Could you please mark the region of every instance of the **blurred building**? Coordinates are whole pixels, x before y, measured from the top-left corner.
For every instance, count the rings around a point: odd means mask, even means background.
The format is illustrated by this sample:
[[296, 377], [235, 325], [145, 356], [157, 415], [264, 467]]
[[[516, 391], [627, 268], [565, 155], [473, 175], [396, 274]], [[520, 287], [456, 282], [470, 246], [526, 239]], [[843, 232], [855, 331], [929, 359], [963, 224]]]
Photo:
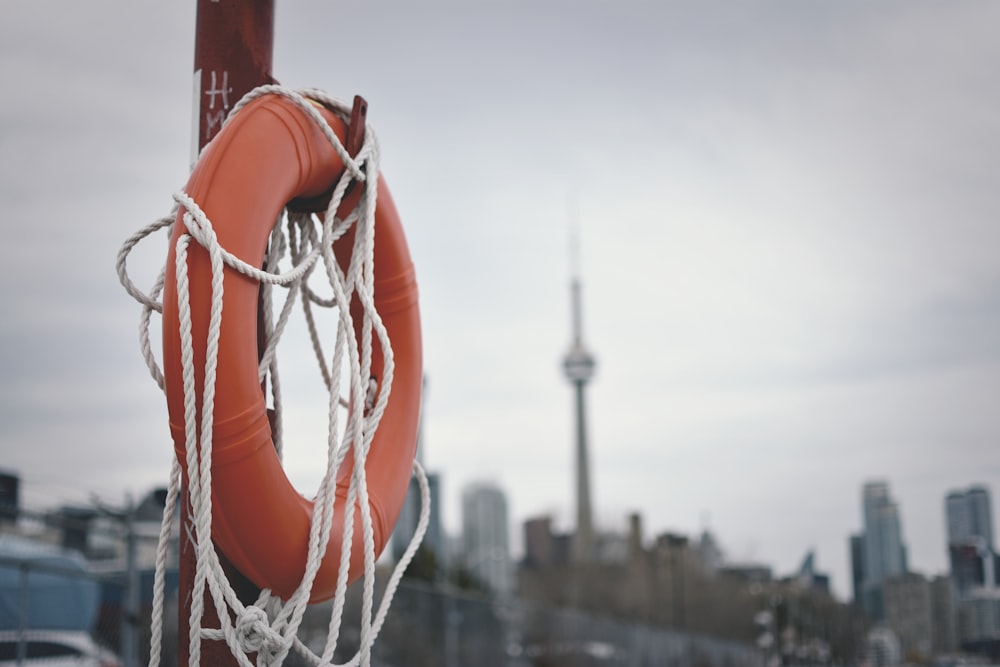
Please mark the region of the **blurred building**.
[[531, 519], [525, 523], [525, 557], [519, 570], [519, 592], [522, 597], [557, 607], [573, 607], [646, 622], [663, 627], [685, 628], [691, 607], [701, 601], [692, 594], [700, 575], [699, 552], [686, 536], [673, 533], [661, 533], [648, 548], [643, 537], [641, 516], [634, 514], [629, 517], [628, 533], [622, 535], [606, 532], [596, 535], [591, 559], [578, 561], [570, 547], [570, 536], [553, 533], [551, 519], [546, 517]]
[[887, 578], [882, 584], [886, 626], [892, 629], [898, 639], [903, 656], [909, 662], [924, 662], [932, 656], [932, 600], [930, 583], [921, 574], [908, 573]]
[[815, 562], [815, 554], [813, 550], [808, 551], [801, 564], [797, 575], [797, 579], [800, 586], [807, 589], [818, 591], [829, 594], [830, 590], [830, 578], [828, 574], [819, 572], [816, 567]]
[[508, 514], [506, 497], [499, 487], [491, 483], [476, 483], [466, 487], [462, 494], [462, 563], [472, 576], [498, 594], [505, 595], [513, 591], [513, 579], [508, 536]]
[[676, 532], [664, 532], [646, 540], [641, 515], [631, 514], [624, 534], [614, 540], [616, 559], [576, 561], [572, 558], [565, 535], [554, 534], [549, 517], [534, 518], [524, 523], [525, 555], [518, 572], [519, 594], [525, 601], [538, 602], [545, 607], [568, 608], [609, 618], [626, 619], [642, 626], [671, 629], [678, 637], [707, 636], [751, 644], [759, 639], [760, 627], [755, 620], [764, 611], [769, 618], [767, 632], [775, 650], [820, 664], [852, 661], [863, 649], [865, 627], [854, 610], [837, 602], [825, 589], [826, 577], [816, 572], [814, 559], [806, 558], [799, 572], [777, 581], [770, 566], [758, 563], [731, 564], [721, 560], [721, 548], [708, 531], [694, 539]]
[[[426, 472], [430, 498], [429, 519], [427, 530], [417, 551], [432, 552], [437, 566], [446, 567], [449, 561], [449, 549], [442, 530], [440, 509], [441, 477], [438, 472]], [[411, 478], [405, 500], [391, 538], [391, 547], [393, 560], [398, 562], [406, 551], [417, 529], [421, 508], [421, 502], [419, 484], [415, 478]]]
[[935, 576], [929, 582], [930, 587], [932, 622], [932, 650], [935, 655], [954, 653], [959, 647], [957, 631], [957, 615], [956, 596], [952, 578], [948, 576]]
[[961, 645], [964, 650], [976, 652], [984, 652], [996, 655], [1000, 654], [1000, 590], [982, 588], [971, 591], [959, 600], [959, 632], [961, 639]]
[[524, 543], [524, 553], [523, 566], [530, 568], [550, 566], [556, 562], [556, 541], [552, 531], [551, 517], [545, 516], [529, 519], [523, 523]]
[[731, 580], [745, 586], [762, 586], [770, 584], [774, 582], [774, 577], [772, 569], [769, 565], [758, 563], [731, 563], [719, 568], [718, 573], [720, 577]]
[[947, 531], [949, 564], [957, 599], [957, 626], [958, 644], [965, 650], [989, 652], [994, 655], [1000, 654], [1000, 590], [997, 579], [998, 560], [994, 545], [994, 530], [990, 494], [988, 488], [982, 485], [975, 485], [963, 490], [952, 490], [945, 496], [945, 514]]
[[856, 534], [849, 537], [849, 544], [852, 585], [853, 603], [858, 606], [862, 606], [865, 573], [864, 566], [864, 534]]
[[964, 491], [950, 491], [946, 497], [946, 520], [949, 545], [964, 543], [976, 538], [983, 540], [990, 551], [994, 551], [994, 534], [990, 495], [986, 486], [973, 486]]
[[[424, 409], [427, 393], [427, 380], [425, 375], [421, 400], [421, 411], [418, 424], [416, 458], [417, 462], [424, 467], [428, 485], [430, 500], [428, 527], [417, 553], [430, 554], [436, 567], [442, 571], [448, 566], [450, 558], [450, 549], [442, 528], [440, 504], [442, 482], [440, 473], [428, 471], [425, 466]], [[392, 534], [390, 544], [393, 560], [398, 562], [406, 551], [417, 529], [421, 511], [421, 501], [419, 483], [415, 478], [411, 478], [407, 491], [406, 499], [401, 510]]]
[[883, 594], [883, 584], [888, 578], [900, 576], [907, 571], [906, 551], [902, 535], [902, 521], [898, 505], [890, 495], [888, 484], [882, 481], [875, 481], [864, 484], [862, 494], [863, 524], [864, 530], [860, 538], [862, 575], [861, 582], [861, 603], [867, 614], [874, 620], [879, 621], [885, 618]]
[[15, 473], [7, 471], [0, 471], [0, 521], [16, 521], [20, 505], [20, 481], [19, 476]]
[[723, 565], [725, 561], [725, 555], [714, 535], [708, 529], [704, 529], [698, 542], [697, 550], [702, 570], [711, 575], [716, 573]]
[[995, 555], [991, 503], [988, 489], [982, 486], [972, 486], [968, 490], [948, 492], [945, 501], [949, 563], [952, 577], [959, 595], [964, 596], [974, 588], [983, 587], [991, 588], [996, 586]]
[[902, 656], [900, 643], [894, 632], [885, 626], [877, 626], [870, 631], [867, 638], [866, 663], [872, 667], [894, 667], [900, 664]]

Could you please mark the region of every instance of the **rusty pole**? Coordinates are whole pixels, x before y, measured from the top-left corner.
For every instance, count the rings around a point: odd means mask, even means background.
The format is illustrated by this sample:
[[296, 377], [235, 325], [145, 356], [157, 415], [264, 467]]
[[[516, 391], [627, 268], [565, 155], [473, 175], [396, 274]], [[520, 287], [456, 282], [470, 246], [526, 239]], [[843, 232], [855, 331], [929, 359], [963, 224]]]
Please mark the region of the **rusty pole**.
[[[192, 163], [196, 160], [198, 152], [216, 135], [229, 111], [245, 93], [260, 85], [272, 83], [274, 0], [197, 0], [194, 65], [194, 118], [192, 132]], [[195, 571], [196, 550], [189, 537], [193, 532], [187, 487], [182, 489], [179, 576], [178, 665], [187, 665], [189, 660], [189, 619]], [[206, 642], [201, 650], [202, 664], [222, 667], [237, 666], [237, 662], [223, 642]], [[258, 592], [255, 586], [244, 577], [220, 554], [223, 565], [240, 599], [246, 603], [252, 602]], [[206, 600], [204, 620], [210, 624], [218, 623], [213, 604]]]

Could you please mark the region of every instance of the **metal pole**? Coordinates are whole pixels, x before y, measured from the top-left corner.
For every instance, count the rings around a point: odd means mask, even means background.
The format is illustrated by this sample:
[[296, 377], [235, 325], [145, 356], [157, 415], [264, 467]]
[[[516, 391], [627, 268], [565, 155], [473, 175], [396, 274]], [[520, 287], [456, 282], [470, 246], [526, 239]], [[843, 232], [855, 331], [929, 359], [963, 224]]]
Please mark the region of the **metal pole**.
[[449, 581], [444, 588], [445, 602], [445, 667], [458, 667], [459, 663], [458, 659], [459, 655], [459, 630], [460, 614], [455, 605], [455, 590]]
[[19, 626], [17, 652], [17, 664], [19, 667], [24, 664], [26, 657], [26, 648], [25, 633], [28, 623], [28, 607], [29, 603], [28, 588], [28, 582], [30, 565], [28, 561], [24, 560], [20, 564], [19, 568], [20, 572], [19, 593]]
[[[274, 0], [197, 0], [194, 66], [194, 122], [192, 130], [192, 161], [217, 133], [229, 111], [243, 95], [257, 86], [272, 82]], [[187, 487], [182, 489], [179, 576], [178, 664], [187, 665], [189, 661], [189, 620], [196, 561], [196, 546], [190, 539], [193, 533]], [[238, 664], [223, 642], [206, 642], [201, 649], [202, 664], [223, 667], [234, 666]], [[242, 577], [220, 553], [220, 558], [237, 593], [243, 602], [252, 602], [257, 594], [256, 586]], [[218, 624], [213, 603], [205, 603], [204, 623]]]
[[274, 9], [274, 0], [198, 0], [197, 13], [194, 71], [194, 88], [197, 92], [194, 102], [195, 120], [193, 144], [199, 151], [215, 136], [229, 111], [243, 95], [259, 85], [276, 82], [272, 77]]
[[126, 502], [124, 521], [126, 533], [126, 584], [121, 622], [122, 650], [123, 667], [139, 667], [138, 639], [139, 629], [139, 581], [137, 561], [137, 550], [135, 528], [135, 504], [130, 494]]

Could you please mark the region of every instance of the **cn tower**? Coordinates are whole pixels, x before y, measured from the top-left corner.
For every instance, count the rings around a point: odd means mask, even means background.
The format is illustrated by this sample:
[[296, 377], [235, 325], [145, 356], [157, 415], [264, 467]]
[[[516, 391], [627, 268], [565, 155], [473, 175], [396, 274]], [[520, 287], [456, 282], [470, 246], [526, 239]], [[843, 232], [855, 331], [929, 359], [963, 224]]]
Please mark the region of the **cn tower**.
[[583, 344], [582, 329], [581, 284], [578, 266], [578, 249], [573, 242], [571, 249], [572, 273], [571, 282], [572, 342], [563, 362], [564, 375], [573, 386], [575, 395], [576, 449], [576, 505], [577, 515], [576, 530], [572, 543], [572, 559], [577, 562], [590, 561], [593, 556], [595, 539], [592, 516], [589, 464], [586, 429], [585, 386], [593, 376], [596, 363], [594, 357]]

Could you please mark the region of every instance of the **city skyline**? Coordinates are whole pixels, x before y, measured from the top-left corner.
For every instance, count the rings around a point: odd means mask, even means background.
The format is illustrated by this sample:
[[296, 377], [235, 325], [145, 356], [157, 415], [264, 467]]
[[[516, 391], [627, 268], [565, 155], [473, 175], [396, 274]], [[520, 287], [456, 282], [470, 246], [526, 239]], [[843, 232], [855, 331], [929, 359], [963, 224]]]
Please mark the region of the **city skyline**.
[[[447, 476], [439, 471], [428, 472], [433, 507], [428, 531], [422, 544], [446, 555], [446, 564], [462, 563], [468, 547], [465, 533], [472, 520], [466, 521], [465, 498], [469, 495], [469, 517], [480, 511], [490, 514], [494, 509], [471, 509], [479, 503], [493, 507], [501, 505], [507, 527], [507, 546], [503, 547], [513, 565], [525, 556], [520, 534], [525, 523], [544, 521], [549, 530], [572, 534], [574, 525], [555, 522], [553, 514], [542, 511], [527, 515], [514, 524], [506, 517], [509, 491], [494, 480], [482, 479], [470, 482], [460, 489], [449, 490], [444, 480]], [[862, 498], [869, 487], [877, 487], [875, 498], [887, 501], [879, 510], [872, 511], [873, 524], [890, 532], [890, 542], [899, 546], [904, 554], [896, 557], [890, 574], [884, 571], [881, 577], [875, 577], [871, 582], [878, 583], [888, 577], [913, 572], [929, 577], [951, 574], [948, 561], [939, 569], [911, 565], [901, 542], [900, 507], [888, 493], [889, 481], [880, 480], [864, 482]], [[783, 567], [767, 560], [749, 559], [734, 555], [727, 547], [727, 536], [708, 527], [690, 532], [678, 531], [675, 526], [649, 526], [650, 531], [645, 537], [645, 546], [652, 544], [657, 536], [670, 533], [698, 537], [708, 534], [721, 550], [722, 562], [728, 565], [759, 565], [771, 568], [776, 578], [799, 575], [803, 556], [817, 569], [827, 571], [823, 552], [804, 545], [797, 561], [790, 567]], [[408, 497], [384, 554], [394, 560], [399, 558], [412, 537], [419, 511], [419, 493], [415, 481], [411, 481]], [[958, 493], [964, 497], [970, 490], [986, 496], [988, 523], [979, 525], [996, 530], [990, 503], [989, 486], [973, 483], [963, 486], [963, 490], [950, 489], [943, 492], [941, 498], [941, 522], [947, 526], [949, 501]], [[462, 498], [462, 518], [457, 529], [446, 529], [441, 520], [441, 499], [450, 496]], [[850, 569], [844, 581], [831, 580], [831, 591], [840, 601], [849, 602], [857, 596], [850, 589], [851, 574]], [[51, 506], [19, 505], [34, 515], [41, 516], [40, 511], [56, 510], [62, 507], [89, 506], [97, 497], [92, 495], [88, 499]], [[626, 538], [632, 514], [617, 523], [601, 524], [599, 533]], [[1, 466], [0, 471], [5, 478], [16, 477], [21, 486], [26, 481], [18, 472]], [[875, 549], [868, 555], [862, 550], [862, 560], [879, 559]], [[947, 558], [948, 547], [954, 543], [947, 537], [941, 545]], [[848, 543], [864, 534], [848, 534], [843, 537]], [[863, 501], [859, 524], [863, 524], [866, 514]], [[644, 520], [644, 513], [640, 508], [634, 515]], [[458, 552], [452, 552], [449, 543], [458, 546]], [[481, 503], [483, 495], [490, 496], [491, 500]], [[153, 492], [158, 487], [151, 487], [143, 493]], [[6, 503], [11, 500], [5, 490]], [[492, 531], [495, 522], [489, 521]]]

